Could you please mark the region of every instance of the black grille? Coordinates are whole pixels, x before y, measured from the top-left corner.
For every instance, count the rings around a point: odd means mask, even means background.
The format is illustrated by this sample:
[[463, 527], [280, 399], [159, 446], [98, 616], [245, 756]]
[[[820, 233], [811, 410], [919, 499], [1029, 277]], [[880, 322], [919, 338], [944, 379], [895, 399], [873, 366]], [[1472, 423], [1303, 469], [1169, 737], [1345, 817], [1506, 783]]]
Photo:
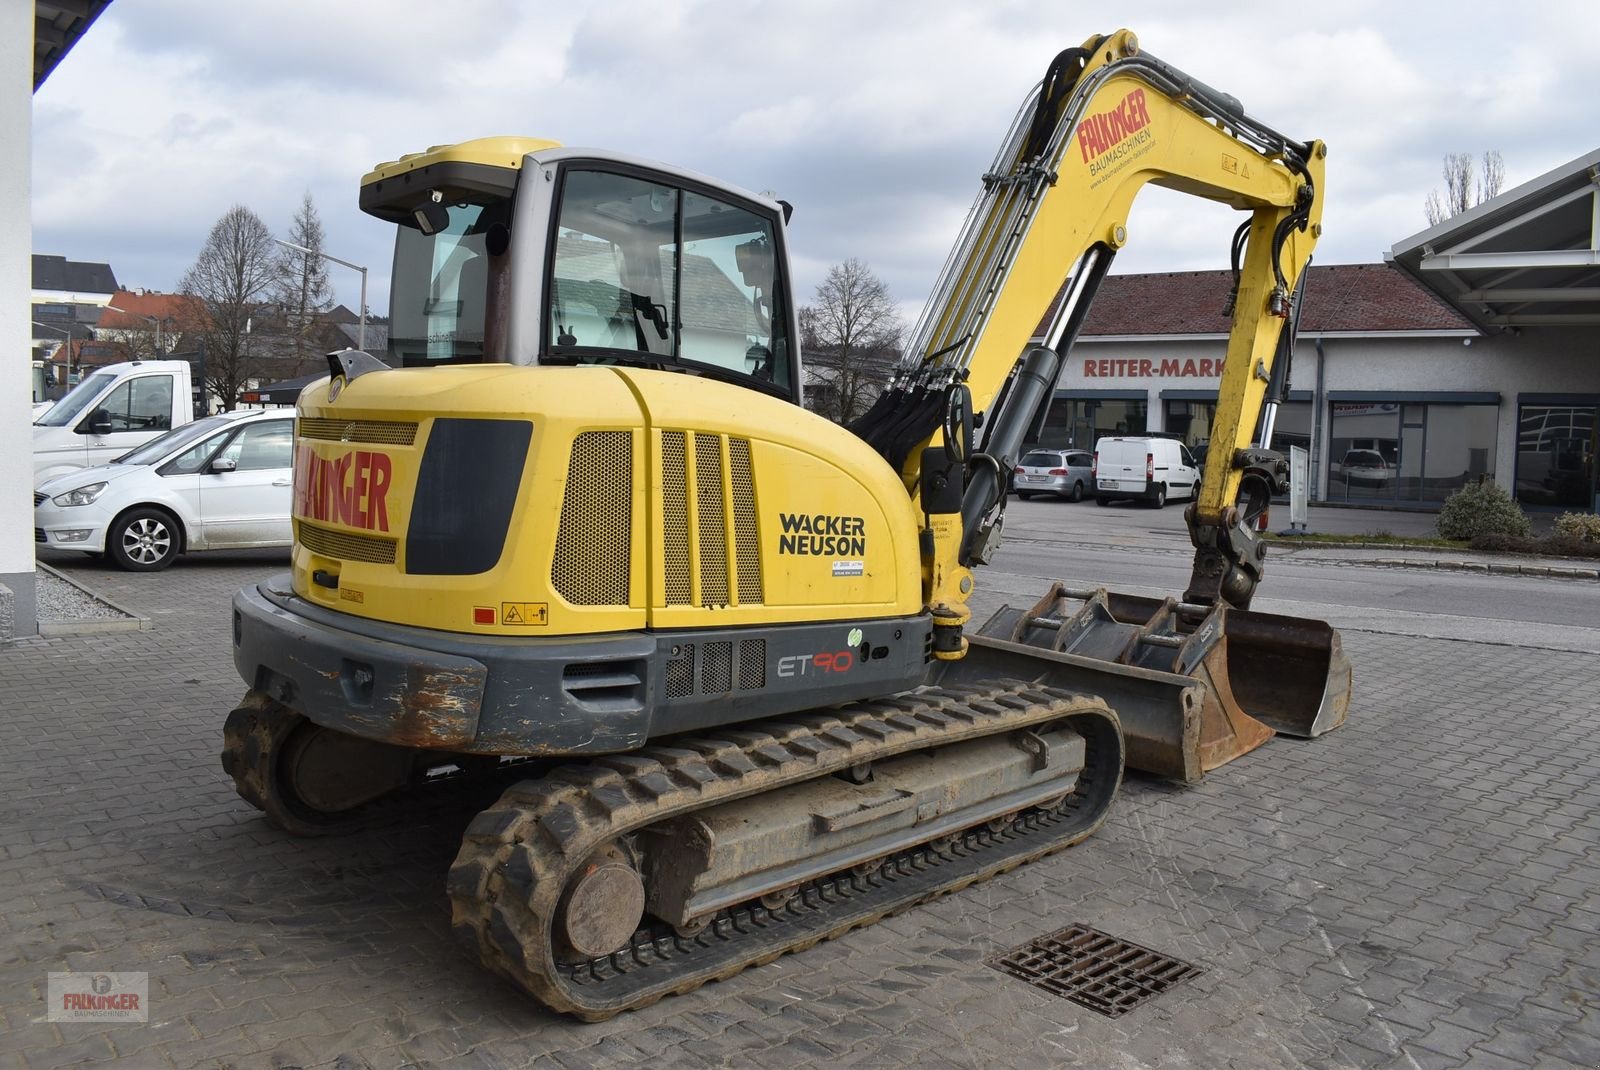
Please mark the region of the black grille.
[[666, 690], [669, 698], [676, 698], [688, 696], [694, 692], [695, 670], [695, 644], [681, 644], [675, 651], [674, 657], [668, 662], [666, 669]]
[[702, 646], [701, 680], [701, 692], [707, 694], [720, 694], [732, 690], [732, 641], [715, 641], [706, 643]]
[[34, 537], [36, 542], [41, 543], [48, 542], [44, 528], [34, 527]]
[[408, 446], [413, 444], [418, 424], [414, 422], [399, 422], [364, 420], [348, 420], [306, 417], [299, 420], [297, 432], [301, 438], [340, 442], [371, 443]]
[[44, 493], [36, 491], [33, 496], [33, 503], [36, 507], [46, 501], [49, 496]]
[[739, 689], [744, 690], [760, 689], [766, 687], [766, 643], [764, 639], [740, 640], [738, 660]]
[[332, 558], [382, 564], [393, 564], [396, 556], [396, 544], [394, 540], [321, 527], [302, 520], [299, 525], [298, 536], [300, 544], [315, 553]]
[[670, 698], [681, 698], [696, 694], [709, 695], [726, 694], [736, 688], [741, 691], [761, 690], [766, 686], [766, 642], [763, 638], [737, 641], [723, 640], [706, 641], [700, 644], [682, 643], [675, 646], [665, 669], [666, 695]]
[[984, 961], [993, 968], [1022, 979], [1039, 988], [1110, 1017], [1118, 1017], [1173, 986], [1203, 974], [1202, 968], [1081, 925], [1072, 925]]

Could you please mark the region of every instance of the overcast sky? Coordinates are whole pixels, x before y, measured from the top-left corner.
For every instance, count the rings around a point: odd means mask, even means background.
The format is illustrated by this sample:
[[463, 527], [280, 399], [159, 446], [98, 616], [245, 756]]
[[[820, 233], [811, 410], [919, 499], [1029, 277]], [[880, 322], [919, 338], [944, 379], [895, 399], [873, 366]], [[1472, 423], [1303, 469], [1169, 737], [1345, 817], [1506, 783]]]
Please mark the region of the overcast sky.
[[[1328, 194], [1319, 264], [1377, 262], [1394, 243], [1426, 227], [1423, 205], [1447, 152], [1501, 151], [1509, 189], [1600, 146], [1595, 96], [1600, 59], [1600, 5], [1588, 0], [1430, 3], [1081, 2], [751, 0], [568, 2], [369, 0], [116, 0], [33, 98], [33, 251], [110, 264], [123, 287], [173, 290], [220, 214], [242, 203], [283, 236], [304, 191], [312, 193], [327, 232], [326, 251], [371, 268], [370, 307], [385, 312], [392, 229], [356, 209], [359, 178], [375, 164], [428, 146], [503, 133], [630, 151], [773, 193], [795, 204], [790, 243], [801, 301], [808, 300], [829, 265], [856, 256], [882, 276], [911, 319], [921, 304], [1015, 110], [1056, 51], [1127, 24], [1148, 52], [1241, 99], [1252, 114], [1296, 139], [1328, 142]], [[1224, 268], [1234, 213], [1157, 189], [1144, 192], [1116, 272]], [[358, 275], [332, 267], [338, 300], [357, 307]]]

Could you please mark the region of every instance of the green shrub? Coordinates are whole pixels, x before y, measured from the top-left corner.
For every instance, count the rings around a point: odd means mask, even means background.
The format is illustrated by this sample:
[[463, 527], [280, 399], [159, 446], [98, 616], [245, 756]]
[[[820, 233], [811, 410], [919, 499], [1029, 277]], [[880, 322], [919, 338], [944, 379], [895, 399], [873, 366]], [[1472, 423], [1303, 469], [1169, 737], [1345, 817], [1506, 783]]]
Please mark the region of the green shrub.
[[1470, 549], [1477, 551], [1504, 553], [1541, 554], [1546, 548], [1544, 541], [1530, 537], [1509, 535], [1501, 533], [1487, 533], [1474, 536], [1469, 543]]
[[1502, 534], [1482, 534], [1471, 539], [1469, 545], [1472, 550], [1501, 553], [1515, 553], [1545, 556], [1600, 559], [1600, 542], [1589, 542], [1562, 535], [1553, 535], [1543, 539]]
[[1570, 539], [1578, 542], [1600, 544], [1600, 514], [1565, 513], [1556, 520], [1554, 527], [1554, 535], [1566, 539]]
[[1492, 481], [1486, 480], [1465, 486], [1450, 496], [1443, 505], [1437, 521], [1437, 530], [1442, 537], [1456, 539], [1470, 539], [1482, 535], [1499, 534], [1526, 537], [1531, 535], [1531, 525], [1527, 517], [1508, 492]]

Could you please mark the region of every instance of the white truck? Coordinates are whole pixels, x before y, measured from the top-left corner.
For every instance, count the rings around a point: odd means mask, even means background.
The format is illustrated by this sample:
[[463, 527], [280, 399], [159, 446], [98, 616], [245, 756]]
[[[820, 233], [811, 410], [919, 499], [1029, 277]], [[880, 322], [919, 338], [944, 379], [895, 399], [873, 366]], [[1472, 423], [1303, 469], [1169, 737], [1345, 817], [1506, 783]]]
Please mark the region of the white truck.
[[104, 463], [194, 418], [190, 364], [180, 360], [123, 362], [97, 369], [34, 421], [34, 485], [66, 472]]

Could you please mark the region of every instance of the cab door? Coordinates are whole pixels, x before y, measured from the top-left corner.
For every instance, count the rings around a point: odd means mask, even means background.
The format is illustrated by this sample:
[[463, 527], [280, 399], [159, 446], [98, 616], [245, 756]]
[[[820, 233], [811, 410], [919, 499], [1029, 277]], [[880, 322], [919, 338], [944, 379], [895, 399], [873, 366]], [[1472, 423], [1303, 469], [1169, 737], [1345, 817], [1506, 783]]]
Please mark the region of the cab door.
[[137, 375], [126, 379], [91, 407], [75, 428], [85, 444], [85, 462], [89, 466], [107, 463], [124, 453], [172, 429], [174, 375], [163, 372], [146, 375]]
[[199, 478], [199, 525], [206, 549], [288, 545], [292, 540], [290, 521], [293, 416], [247, 423], [211, 459]]

